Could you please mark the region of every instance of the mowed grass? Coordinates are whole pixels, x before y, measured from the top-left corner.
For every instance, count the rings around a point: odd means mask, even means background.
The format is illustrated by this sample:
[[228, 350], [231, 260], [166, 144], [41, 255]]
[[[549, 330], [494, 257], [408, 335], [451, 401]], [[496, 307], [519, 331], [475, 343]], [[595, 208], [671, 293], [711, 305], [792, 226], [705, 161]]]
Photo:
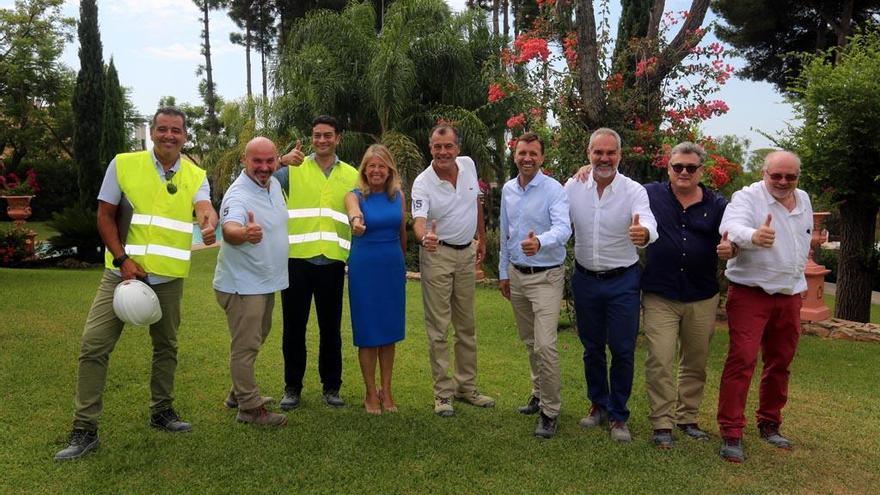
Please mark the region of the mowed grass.
[[[679, 438], [675, 450], [660, 452], [651, 446], [644, 381], [644, 345], [639, 346], [630, 426], [636, 440], [630, 445], [613, 444], [603, 430], [583, 431], [576, 423], [587, 410], [580, 343], [572, 330], [561, 331], [559, 343], [563, 375], [563, 407], [559, 435], [546, 442], [532, 437], [535, 420], [514, 411], [529, 395], [527, 355], [517, 336], [509, 304], [494, 288], [477, 289], [480, 390], [498, 399], [495, 409], [479, 409], [456, 402], [456, 417], [445, 419], [433, 416], [431, 385], [419, 285], [408, 284], [407, 337], [398, 347], [394, 389], [400, 413], [369, 417], [360, 406], [363, 390], [346, 312], [343, 317], [344, 395], [350, 406], [336, 411], [321, 404], [317, 365], [317, 327], [309, 328], [309, 360], [302, 408], [289, 414], [289, 427], [275, 431], [235, 423], [234, 414], [220, 405], [229, 387], [227, 326], [210, 287], [217, 250], [195, 252], [193, 273], [185, 285], [175, 406], [195, 426], [192, 434], [172, 435], [148, 428], [150, 341], [144, 328], [127, 328], [111, 357], [100, 430], [102, 446], [96, 453], [78, 461], [57, 464], [51, 457], [64, 446], [71, 424], [77, 358], [83, 323], [100, 277], [100, 270], [0, 270], [0, 439], [0, 493], [676, 493], [873, 494], [880, 488], [880, 396], [877, 392], [878, 346], [803, 337], [794, 363], [784, 431], [797, 443], [793, 452], [780, 452], [759, 441], [752, 421], [757, 393], [755, 384], [749, 398], [745, 465], [730, 465], [719, 460], [715, 415], [719, 380], [728, 337], [722, 326], [713, 339], [706, 395], [699, 422], [713, 433], [712, 442], [699, 443]], [[257, 374], [264, 393], [279, 398], [283, 384], [280, 306], [278, 302], [272, 333], [257, 361]]]

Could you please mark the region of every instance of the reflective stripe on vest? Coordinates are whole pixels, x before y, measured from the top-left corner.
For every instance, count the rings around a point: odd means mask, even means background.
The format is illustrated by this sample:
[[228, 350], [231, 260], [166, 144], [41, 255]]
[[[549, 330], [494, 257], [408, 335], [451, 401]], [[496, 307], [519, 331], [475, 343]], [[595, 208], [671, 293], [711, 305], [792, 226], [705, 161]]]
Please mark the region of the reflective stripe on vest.
[[299, 167], [289, 167], [288, 215], [289, 253], [290, 258], [308, 259], [319, 255], [331, 259], [343, 261], [347, 260], [351, 244], [351, 232], [344, 202], [345, 195], [356, 187], [358, 171], [344, 162], [337, 162], [328, 177], [310, 155]]
[[[192, 201], [205, 178], [205, 172], [187, 160], [181, 159], [180, 168], [171, 180], [178, 188], [174, 195], [167, 191], [165, 180], [159, 174], [149, 151], [116, 155], [117, 178], [122, 192], [132, 205], [134, 211], [128, 230], [127, 238], [122, 240], [125, 245], [125, 252], [148, 273], [169, 277], [185, 277], [189, 274], [193, 230], [192, 217]], [[105, 266], [112, 269], [112, 255], [108, 249], [105, 258]]]

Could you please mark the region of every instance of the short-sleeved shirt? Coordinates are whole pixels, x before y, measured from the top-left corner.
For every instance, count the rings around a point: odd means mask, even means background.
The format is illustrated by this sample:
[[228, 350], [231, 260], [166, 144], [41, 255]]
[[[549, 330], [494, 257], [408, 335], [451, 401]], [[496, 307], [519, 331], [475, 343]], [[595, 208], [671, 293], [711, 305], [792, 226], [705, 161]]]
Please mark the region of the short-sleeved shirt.
[[[119, 185], [116, 169], [116, 160], [114, 156], [108, 165], [97, 199], [104, 202], [114, 205], [119, 205], [123, 197], [123, 193]], [[200, 201], [210, 201], [210, 187], [206, 177], [193, 198], [193, 205]], [[146, 281], [148, 284], [155, 285], [169, 282], [175, 278], [154, 275], [148, 273]], [[150, 154], [159, 175], [164, 181], [165, 173], [164, 168], [157, 158], [153, 149], [151, 149]], [[180, 168], [181, 161], [179, 156], [170, 170], [176, 173]], [[119, 277], [122, 271], [115, 269], [110, 271]]]
[[440, 179], [434, 169], [433, 164], [420, 173], [414, 181], [411, 195], [412, 207], [411, 211], [414, 218], [426, 218], [428, 229], [432, 220], [437, 220], [437, 235], [439, 240], [452, 244], [463, 245], [472, 242], [475, 236], [477, 227], [477, 199], [480, 194], [478, 178], [474, 161], [470, 157], [460, 156], [455, 159], [458, 171], [455, 187], [448, 181]]
[[248, 212], [253, 212], [255, 221], [262, 228], [263, 238], [257, 245], [246, 241], [236, 246], [228, 242], [222, 243], [216, 265], [213, 287], [219, 291], [244, 295], [267, 294], [288, 288], [287, 262], [288, 258], [287, 225], [288, 215], [280, 184], [273, 176], [267, 188], [263, 188], [243, 171], [224, 195], [220, 210], [221, 225], [231, 222], [246, 225], [248, 221]]
[[717, 248], [720, 238], [718, 231], [727, 203], [726, 199], [701, 185], [702, 200], [683, 209], [668, 182], [657, 182], [645, 185], [652, 211], [657, 222], [658, 240], [647, 247], [646, 252], [647, 263], [642, 278], [643, 292], [654, 293], [668, 299], [683, 302], [700, 301], [714, 296], [719, 290], [717, 278], [718, 265]]

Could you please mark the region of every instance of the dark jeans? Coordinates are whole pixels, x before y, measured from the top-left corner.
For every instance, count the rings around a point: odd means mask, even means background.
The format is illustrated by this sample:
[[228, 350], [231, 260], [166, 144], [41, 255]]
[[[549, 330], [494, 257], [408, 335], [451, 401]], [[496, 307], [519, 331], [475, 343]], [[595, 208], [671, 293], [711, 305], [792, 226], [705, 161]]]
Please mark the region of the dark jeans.
[[[579, 337], [584, 347], [583, 359], [588, 398], [594, 405], [607, 410], [611, 421], [627, 421], [630, 413], [626, 405], [632, 389], [635, 345], [639, 322], [640, 296], [639, 288], [640, 272], [638, 265], [634, 265], [621, 274], [612, 278], [600, 279], [576, 270], [572, 277], [572, 285]], [[606, 359], [606, 345], [610, 348], [612, 360], [609, 374]]]
[[289, 277], [289, 288], [282, 291], [283, 334], [282, 345], [286, 390], [298, 393], [302, 390], [307, 358], [305, 333], [310, 314], [312, 295], [314, 298], [320, 335], [318, 365], [319, 372], [324, 391], [339, 391], [342, 381], [342, 358], [340, 329], [345, 270], [345, 262], [335, 262], [325, 265], [317, 265], [302, 259], [288, 259]]

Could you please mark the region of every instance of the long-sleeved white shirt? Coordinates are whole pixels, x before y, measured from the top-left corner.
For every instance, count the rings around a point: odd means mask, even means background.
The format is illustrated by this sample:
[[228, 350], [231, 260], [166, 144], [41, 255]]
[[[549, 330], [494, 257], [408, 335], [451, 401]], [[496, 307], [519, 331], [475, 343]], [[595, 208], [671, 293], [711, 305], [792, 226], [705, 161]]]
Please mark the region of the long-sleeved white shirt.
[[573, 178], [566, 183], [565, 188], [569, 201], [571, 219], [574, 226], [575, 240], [574, 256], [580, 265], [591, 271], [603, 271], [632, 265], [638, 261], [637, 249], [630, 240], [629, 230], [635, 214], [640, 215], [640, 224], [648, 229], [649, 235], [648, 245], [658, 238], [656, 221], [651, 211], [648, 196], [643, 186], [618, 172], [599, 198], [597, 186], [591, 173], [586, 182], [580, 182]]
[[[728, 232], [728, 239], [740, 247], [738, 255], [727, 262], [726, 277], [731, 281], [745, 286], [759, 287], [769, 294], [797, 294], [807, 289], [804, 273], [812, 236], [813, 212], [808, 194], [799, 188], [795, 190], [796, 206], [791, 212], [770, 194], [762, 180], [752, 184], [735, 193], [723, 216], [718, 233]], [[774, 246], [768, 248], [756, 246], [752, 243], [752, 235], [766, 220], [768, 214], [772, 215], [770, 227], [775, 230]]]

